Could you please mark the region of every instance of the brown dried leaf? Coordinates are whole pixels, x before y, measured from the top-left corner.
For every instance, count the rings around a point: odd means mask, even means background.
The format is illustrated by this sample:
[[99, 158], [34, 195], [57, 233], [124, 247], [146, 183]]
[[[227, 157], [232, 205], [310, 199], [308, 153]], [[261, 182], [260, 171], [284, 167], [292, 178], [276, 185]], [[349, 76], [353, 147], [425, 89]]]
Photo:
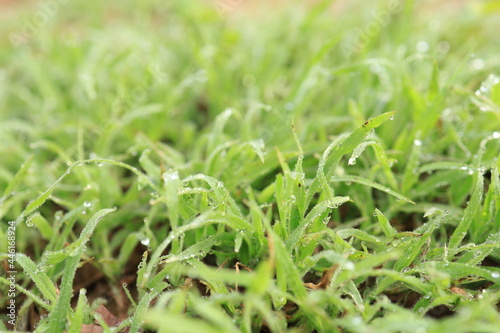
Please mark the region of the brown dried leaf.
[[[110, 327], [115, 327], [119, 326], [122, 321], [117, 317], [112, 314], [104, 305], [100, 305], [94, 312], [100, 315], [106, 324]], [[82, 325], [80, 333], [101, 333], [105, 330], [98, 324], [99, 322], [95, 319], [95, 324], [89, 325]], [[129, 333], [129, 328], [125, 328], [119, 332], [125, 333]]]
[[469, 294], [466, 291], [460, 288], [456, 287], [452, 287], [451, 289], [450, 287], [450, 291], [456, 294], [463, 295], [461, 296], [466, 296]]
[[[103, 319], [107, 325], [111, 327], [115, 327], [119, 325], [121, 322], [118, 318], [111, 313], [104, 305], [100, 305], [94, 312], [100, 314]], [[98, 323], [97, 321], [94, 322]]]
[[193, 279], [189, 278], [186, 278], [185, 282], [184, 280], [184, 289], [187, 290], [188, 290], [193, 287]]
[[81, 328], [81, 329], [80, 333], [101, 333], [103, 332], [103, 328], [101, 326], [95, 325], [94, 324], [90, 325], [83, 324]]
[[322, 277], [319, 283], [318, 284], [310, 283], [305, 283], [304, 285], [308, 288], [316, 290], [317, 289], [327, 289], [329, 284], [334, 273], [338, 267], [338, 265], [332, 265], [328, 270], [324, 272]]

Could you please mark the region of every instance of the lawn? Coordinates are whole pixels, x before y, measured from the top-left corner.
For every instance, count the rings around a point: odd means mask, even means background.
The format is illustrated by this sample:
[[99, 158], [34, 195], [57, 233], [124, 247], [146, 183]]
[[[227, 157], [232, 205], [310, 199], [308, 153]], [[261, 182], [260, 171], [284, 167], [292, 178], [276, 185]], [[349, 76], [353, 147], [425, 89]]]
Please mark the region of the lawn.
[[146, 1], [50, 0], [0, 3], [0, 331], [89, 333], [112, 332], [416, 332], [421, 333], [500, 332], [500, 37], [500, 6], [497, 1], [246, 1], [240, 0]]

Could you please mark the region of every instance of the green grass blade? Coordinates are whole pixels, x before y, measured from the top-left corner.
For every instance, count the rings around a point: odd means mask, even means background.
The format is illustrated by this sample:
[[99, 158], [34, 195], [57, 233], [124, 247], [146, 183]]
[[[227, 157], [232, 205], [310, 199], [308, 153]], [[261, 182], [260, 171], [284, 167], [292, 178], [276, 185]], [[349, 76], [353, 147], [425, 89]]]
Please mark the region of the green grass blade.
[[361, 184], [367, 186], [372, 187], [389, 194], [399, 199], [412, 204], [416, 203], [403, 195], [395, 191], [390, 188], [374, 182], [370, 180], [357, 176], [344, 176], [342, 177], [334, 177], [329, 181], [334, 182], [353, 182]]
[[[333, 149], [333, 151], [326, 161], [325, 166], [327, 170], [325, 176], [326, 179], [330, 179], [333, 175], [335, 169], [343, 156], [347, 154], [361, 144], [371, 130], [379, 126], [384, 122], [390, 119], [394, 116], [395, 112], [388, 112], [375, 117], [371, 118], [359, 127]], [[320, 177], [316, 176], [311, 185], [308, 189], [306, 203], [309, 204], [312, 197], [318, 190], [320, 186], [326, 185], [320, 183]]]
[[34, 155], [29, 155], [27, 159], [25, 161], [20, 167], [18, 171], [10, 182], [7, 186], [4, 191], [1, 199], [0, 202], [2, 201], [14, 190], [22, 183], [28, 173], [29, 169], [34, 158]]
[[64, 179], [67, 175], [71, 173], [71, 169], [76, 165], [74, 164], [68, 168], [65, 173], [61, 176], [45, 191], [39, 196], [28, 204], [22, 214], [21, 217], [25, 217], [30, 215], [32, 213], [42, 205], [43, 205], [50, 196], [56, 185]]
[[477, 213], [480, 206], [483, 194], [484, 178], [481, 172], [477, 172], [475, 176], [475, 184], [471, 198], [471, 199], [464, 211], [463, 217], [457, 227], [453, 233], [450, 238], [448, 247], [451, 249], [457, 248], [460, 244], [460, 243], [466, 236], [470, 226]]
[[60, 287], [59, 296], [53, 310], [48, 317], [49, 321], [49, 326], [48, 328], [50, 332], [62, 332], [66, 326], [66, 317], [70, 310], [70, 302], [73, 295], [73, 282], [74, 276], [82, 255], [85, 250], [85, 245], [89, 239], [98, 223], [101, 219], [110, 213], [114, 212], [117, 209], [102, 209], [93, 215], [82, 231], [80, 237], [82, 241], [74, 254], [68, 257], [64, 269]]
[[54, 284], [51, 280], [46, 274], [46, 273], [39, 269], [37, 266], [29, 257], [22, 253], [16, 253], [16, 260], [26, 273], [35, 284], [45, 298], [50, 301], [52, 306], [55, 304], [57, 298], [56, 293], [56, 288]]
[[339, 207], [342, 204], [350, 200], [350, 197], [334, 197], [333, 199], [324, 201], [314, 207], [305, 218], [301, 221], [299, 225], [292, 233], [286, 243], [287, 249], [292, 250], [304, 234], [306, 230], [306, 228], [325, 212], [330, 209], [334, 209]]
[[152, 300], [154, 300], [163, 290], [167, 288], [167, 283], [161, 282], [151, 288], [151, 290], [140, 300], [136, 310], [132, 318], [130, 327], [129, 332], [133, 333], [137, 333], [142, 326], [145, 316], [146, 318], [147, 309]]
[[398, 232], [392, 226], [389, 222], [385, 215], [379, 210], [375, 208], [375, 215], [376, 215], [379, 222], [381, 228], [387, 238], [389, 238], [396, 234]]

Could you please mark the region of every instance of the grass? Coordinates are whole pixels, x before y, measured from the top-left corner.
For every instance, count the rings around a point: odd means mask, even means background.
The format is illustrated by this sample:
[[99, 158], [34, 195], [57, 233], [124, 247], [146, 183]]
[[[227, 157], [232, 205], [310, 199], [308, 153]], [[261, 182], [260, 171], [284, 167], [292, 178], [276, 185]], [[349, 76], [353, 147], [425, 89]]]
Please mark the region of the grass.
[[[392, 12], [387, 1], [367, 3], [321, 1], [268, 8], [247, 2], [125, 1], [115, 4], [77, 0], [60, 5], [46, 21], [21, 39], [24, 26], [42, 9], [31, 3], [13, 9], [0, 29], [5, 37], [0, 42], [0, 195], [0, 254], [3, 270], [0, 279], [1, 331], [72, 332], [115, 331], [114, 326], [133, 332], [495, 332], [500, 324], [500, 72], [499, 42], [495, 27], [500, 12], [495, 1], [439, 4], [428, 1], [404, 1]], [[10, 296], [8, 240], [15, 225], [15, 297]], [[15, 326], [10, 325], [7, 307], [14, 298], [16, 306]]]

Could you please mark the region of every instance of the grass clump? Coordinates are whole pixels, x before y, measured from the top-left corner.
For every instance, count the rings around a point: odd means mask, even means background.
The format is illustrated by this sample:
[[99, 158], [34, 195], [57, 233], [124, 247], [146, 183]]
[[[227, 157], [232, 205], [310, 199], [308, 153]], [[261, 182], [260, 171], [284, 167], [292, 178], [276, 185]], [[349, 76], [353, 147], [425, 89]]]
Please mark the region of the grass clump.
[[[494, 26], [500, 12], [493, 2], [437, 5], [427, 1], [403, 1], [394, 9], [385, 1], [369, 4], [324, 1], [283, 6], [173, 1], [166, 4], [152, 0], [140, 3], [126, 0], [117, 5], [92, 1], [67, 3], [30, 35], [19, 33], [38, 9], [34, 4], [9, 9], [15, 14], [6, 19], [0, 54], [3, 66], [0, 72], [0, 189], [0, 252], [5, 272], [0, 278], [2, 330], [53, 332], [117, 331], [180, 332], [497, 332], [500, 321], [498, 309], [500, 276], [500, 76]], [[15, 284], [8, 279], [11, 229], [15, 229]], [[8, 317], [11, 298], [16, 301], [15, 321]]]

